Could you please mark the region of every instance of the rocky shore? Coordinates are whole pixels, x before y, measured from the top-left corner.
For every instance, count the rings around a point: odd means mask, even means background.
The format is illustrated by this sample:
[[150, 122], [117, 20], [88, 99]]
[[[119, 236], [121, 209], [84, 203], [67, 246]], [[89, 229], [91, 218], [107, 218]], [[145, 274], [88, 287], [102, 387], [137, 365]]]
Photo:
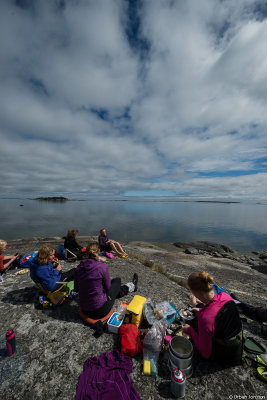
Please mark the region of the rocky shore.
[[[94, 331], [84, 324], [77, 315], [78, 303], [76, 299], [54, 309], [42, 309], [38, 307], [40, 293], [33, 285], [28, 272], [22, 275], [15, 275], [15, 271], [9, 271], [4, 277], [4, 281], [0, 286], [1, 299], [0, 304], [1, 317], [0, 342], [0, 395], [3, 400], [15, 400], [57, 399], [64, 400], [74, 399], [79, 377], [83, 370], [83, 366], [88, 357], [96, 356], [114, 348], [114, 335], [105, 333], [97, 339], [93, 335]], [[242, 255], [235, 252], [228, 247], [214, 243], [203, 242], [170, 244], [141, 242], [131, 242], [124, 245], [130, 257], [125, 260], [117, 257], [107, 261], [111, 277], [120, 276], [123, 282], [130, 281], [134, 272], [139, 273], [139, 286], [137, 294], [150, 298], [155, 302], [166, 300], [174, 304], [178, 310], [188, 305], [189, 301], [186, 285], [187, 276], [193, 271], [206, 270], [214, 276], [216, 282], [245, 301], [259, 306], [266, 305], [267, 293], [267, 252]], [[266, 383], [258, 379], [255, 367], [245, 363], [237, 367], [226, 367], [213, 362], [205, 361], [195, 355], [193, 376], [187, 383], [185, 399], [197, 399], [264, 398], [266, 391]], [[141, 400], [172, 399], [170, 388], [170, 375], [167, 365], [166, 355], [162, 354], [159, 363], [159, 373], [157, 377], [144, 376], [142, 369], [142, 357], [134, 357], [132, 378]], [[16, 251], [23, 254], [28, 254], [47, 244], [57, 249], [63, 242], [61, 238], [32, 238], [8, 242], [7, 254], [12, 254]], [[257, 322], [247, 319], [244, 323], [244, 337], [253, 337], [267, 349], [267, 337], [263, 336]], [[4, 335], [9, 328], [13, 328], [17, 336], [17, 351], [14, 357], [6, 357]], [[63, 270], [67, 270], [78, 264], [61, 261]], [[80, 241], [83, 245], [96, 237], [81, 237]], [[133, 294], [129, 294], [124, 301], [131, 301]], [[121, 301], [116, 300], [115, 309]]]

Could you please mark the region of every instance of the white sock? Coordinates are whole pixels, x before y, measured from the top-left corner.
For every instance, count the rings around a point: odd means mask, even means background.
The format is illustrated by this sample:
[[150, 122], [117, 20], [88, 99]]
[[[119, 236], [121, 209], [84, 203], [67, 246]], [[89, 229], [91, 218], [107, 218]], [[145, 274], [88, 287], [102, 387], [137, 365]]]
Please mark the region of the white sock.
[[130, 282], [126, 284], [127, 288], [128, 286], [129, 292], [130, 293], [134, 292], [135, 288], [135, 286], [133, 282]]

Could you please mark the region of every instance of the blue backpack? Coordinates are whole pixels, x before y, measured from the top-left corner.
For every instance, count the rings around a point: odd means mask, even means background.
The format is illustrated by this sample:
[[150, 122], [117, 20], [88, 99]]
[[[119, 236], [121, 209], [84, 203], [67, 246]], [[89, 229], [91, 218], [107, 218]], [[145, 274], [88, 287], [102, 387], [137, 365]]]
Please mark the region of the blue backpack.
[[228, 291], [216, 284], [213, 285], [213, 289], [215, 293], [215, 294], [219, 294], [220, 292], [224, 292], [230, 295]]
[[64, 259], [65, 257], [65, 250], [64, 245], [60, 245], [58, 250], [57, 252], [57, 256], [59, 256], [59, 257]]
[[20, 262], [20, 267], [23, 268], [29, 268], [31, 262], [36, 256], [38, 252], [39, 251], [35, 251], [34, 253], [27, 255], [26, 255], [20, 259], [19, 264]]

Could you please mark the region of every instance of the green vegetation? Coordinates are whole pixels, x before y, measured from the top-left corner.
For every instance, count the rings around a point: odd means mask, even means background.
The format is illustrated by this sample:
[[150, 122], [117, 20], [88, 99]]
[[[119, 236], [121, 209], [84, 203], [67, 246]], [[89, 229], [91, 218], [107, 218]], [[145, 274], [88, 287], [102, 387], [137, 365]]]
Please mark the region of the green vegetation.
[[131, 252], [127, 253], [132, 257], [138, 260], [140, 263], [156, 272], [161, 274], [165, 276], [169, 279], [175, 282], [179, 285], [189, 290], [188, 283], [187, 285], [187, 280], [182, 277], [166, 272], [166, 267], [165, 269], [163, 265], [157, 264], [135, 253]]

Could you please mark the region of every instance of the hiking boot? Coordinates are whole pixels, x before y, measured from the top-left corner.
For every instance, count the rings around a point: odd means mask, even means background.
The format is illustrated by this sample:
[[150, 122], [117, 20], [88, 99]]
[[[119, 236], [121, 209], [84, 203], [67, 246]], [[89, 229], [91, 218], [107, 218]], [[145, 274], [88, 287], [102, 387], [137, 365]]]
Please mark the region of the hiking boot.
[[134, 273], [132, 281], [135, 286], [134, 292], [138, 291], [137, 290], [138, 279], [138, 275], [135, 273]]
[[240, 302], [240, 301], [234, 293], [230, 293], [230, 296], [235, 300], [239, 302]]

